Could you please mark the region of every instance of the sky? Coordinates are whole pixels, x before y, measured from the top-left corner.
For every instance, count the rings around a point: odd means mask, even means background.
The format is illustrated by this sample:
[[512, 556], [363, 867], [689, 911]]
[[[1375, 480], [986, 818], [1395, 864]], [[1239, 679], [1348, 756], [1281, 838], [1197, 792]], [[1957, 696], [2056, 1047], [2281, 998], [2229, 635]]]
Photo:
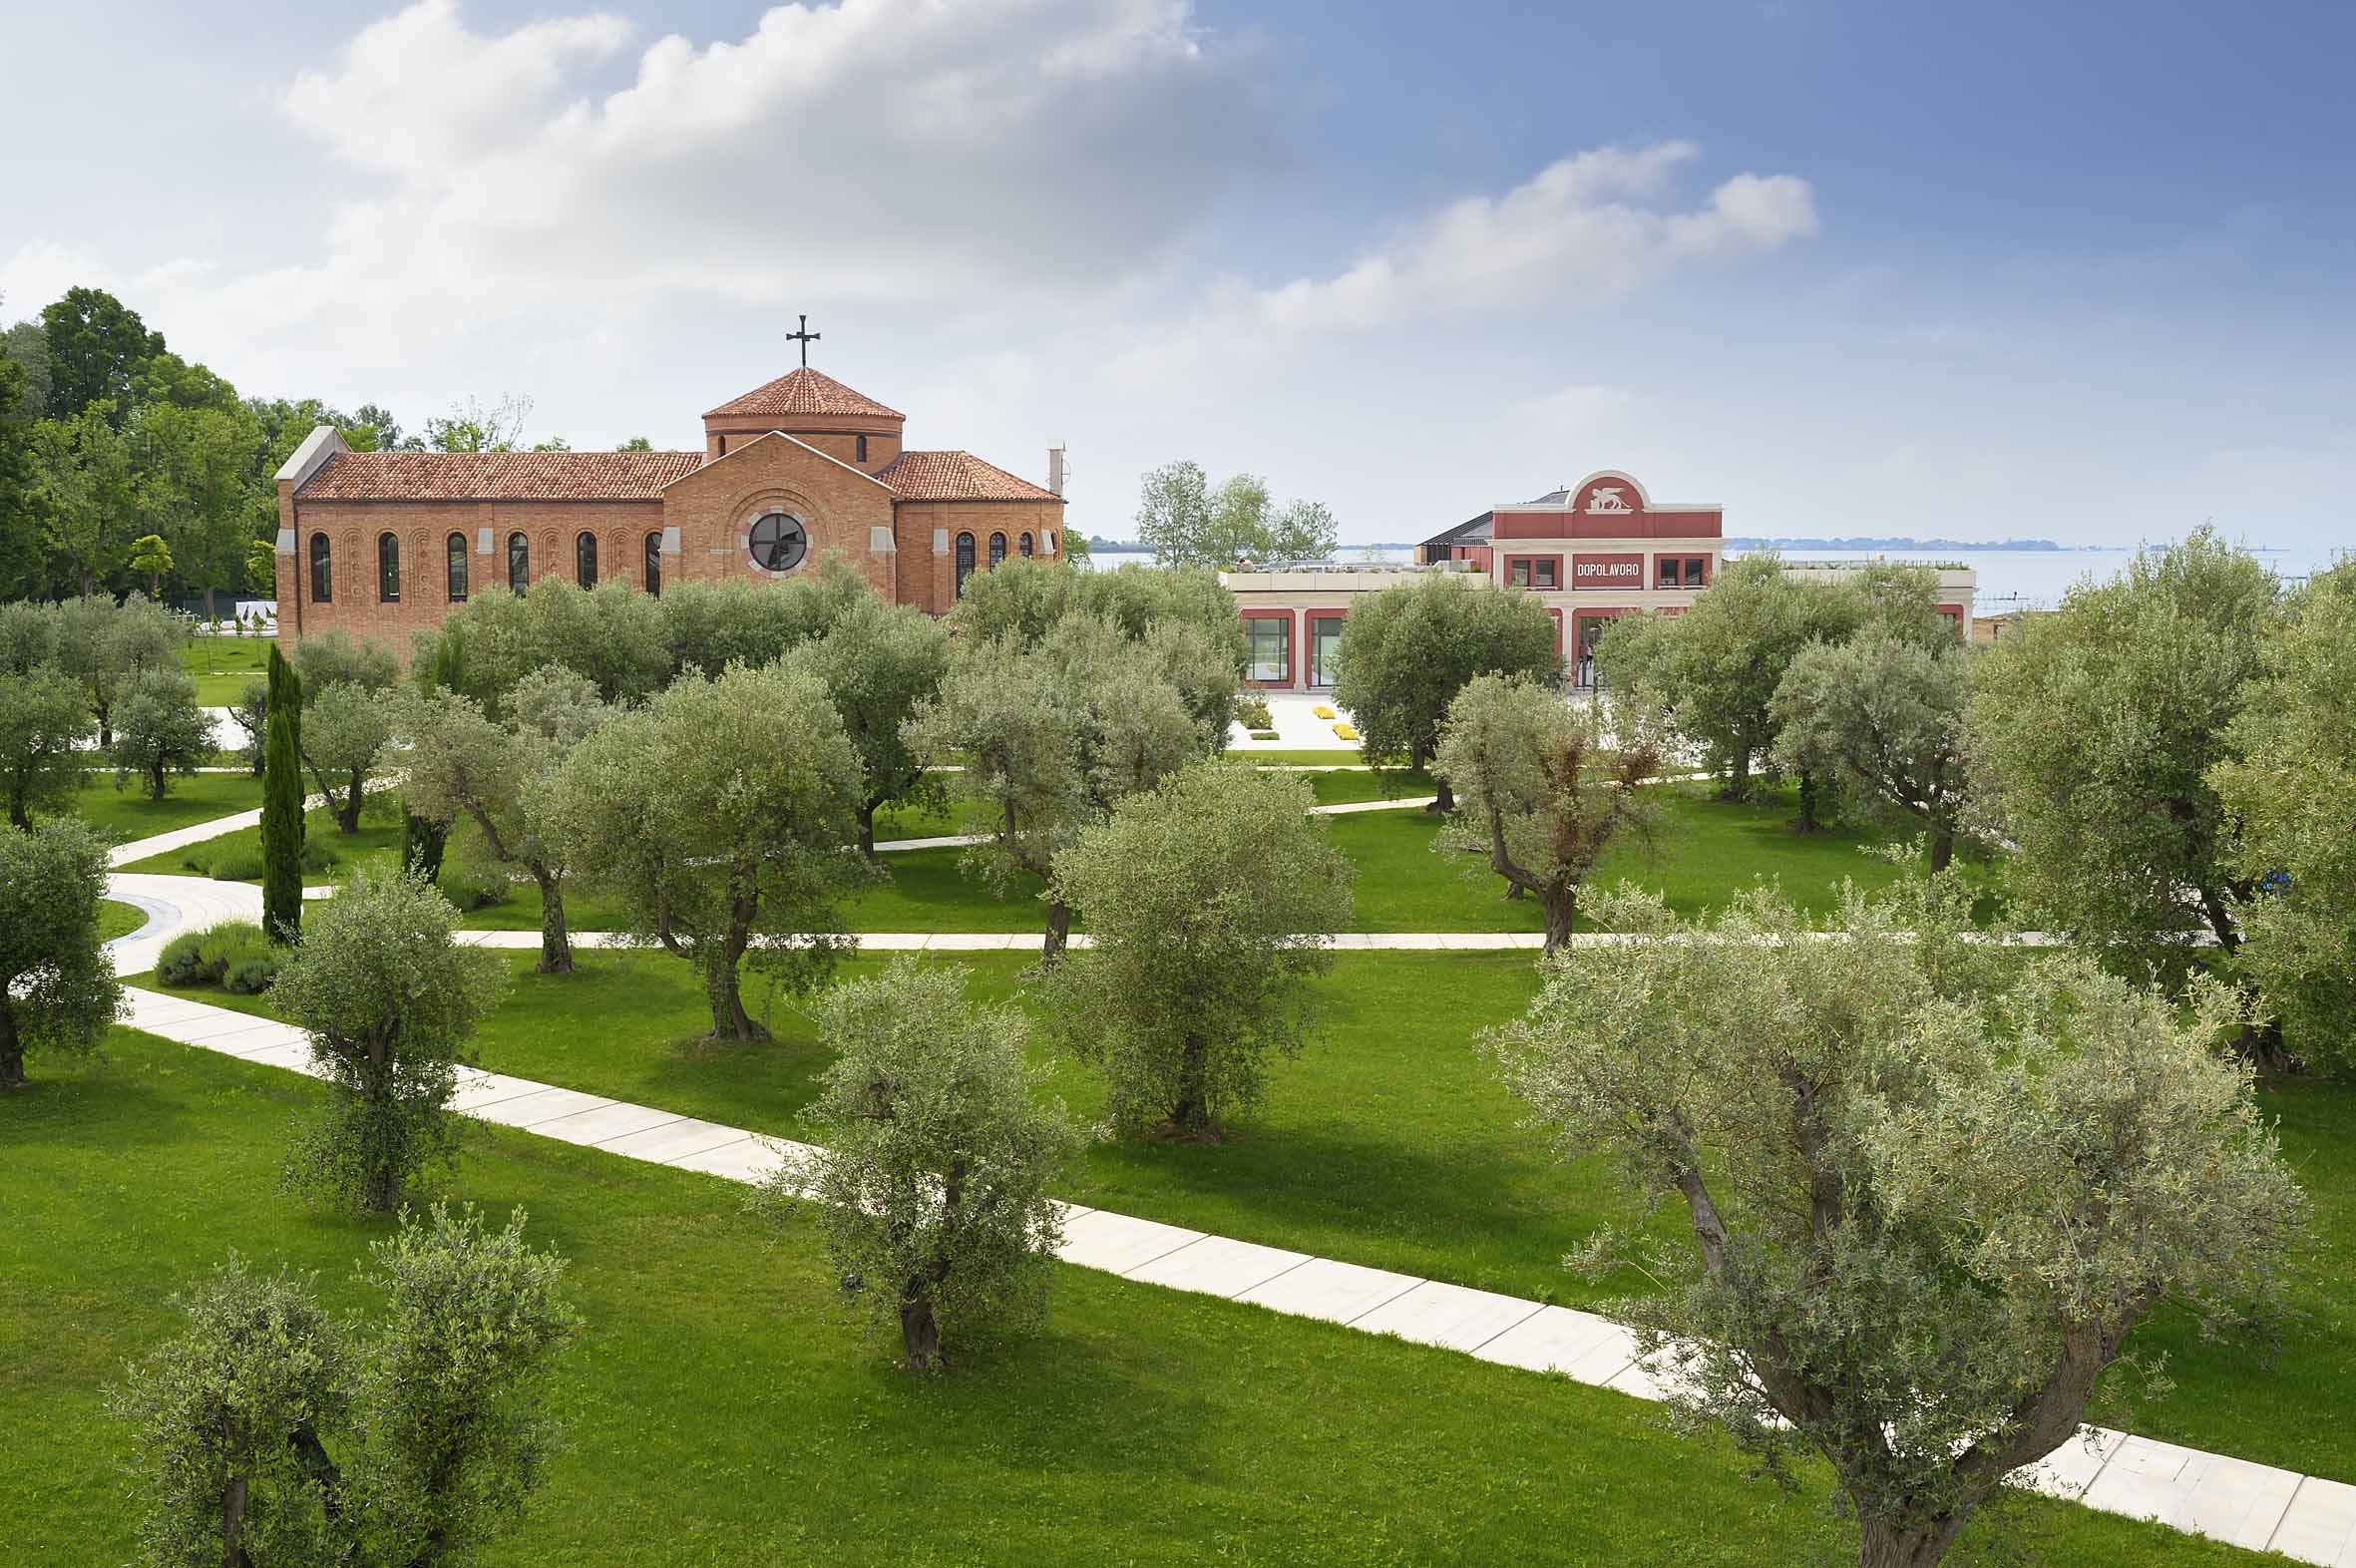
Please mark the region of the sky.
[[1143, 472], [1182, 457], [1334, 508], [1346, 543], [1410, 540], [1605, 467], [1632, 472], [1656, 500], [1723, 503], [1734, 535], [1889, 535], [2129, 546], [2212, 522], [2231, 538], [2313, 559], [2356, 544], [2356, 10], [2319, 4], [1886, 3], [1404, 4], [1402, 0], [861, 0], [786, 6], [642, 1], [117, 4], [0, 11], [0, 323], [30, 314], [75, 282], [107, 287], [246, 393], [389, 405], [411, 428], [467, 398], [530, 397], [530, 436], [697, 447], [702, 411], [792, 367], [795, 316], [811, 316], [813, 364], [908, 414], [911, 446], [965, 448], [1037, 481], [1050, 443], [1069, 447], [1071, 525], [1127, 538]]

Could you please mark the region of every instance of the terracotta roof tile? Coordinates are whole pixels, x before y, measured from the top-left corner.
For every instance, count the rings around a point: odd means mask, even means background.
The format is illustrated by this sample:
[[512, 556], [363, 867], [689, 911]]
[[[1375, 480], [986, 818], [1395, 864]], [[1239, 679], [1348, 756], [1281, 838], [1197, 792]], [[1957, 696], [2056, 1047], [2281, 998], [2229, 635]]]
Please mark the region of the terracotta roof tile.
[[862, 416], [900, 420], [906, 416], [819, 372], [803, 366], [709, 411], [704, 417], [821, 415]]
[[875, 476], [906, 499], [920, 501], [983, 500], [1061, 501], [1060, 497], [961, 450], [905, 451]]
[[664, 485], [698, 468], [705, 460], [702, 452], [555, 452], [453, 453], [403, 452], [337, 453], [318, 469], [296, 492], [303, 500], [655, 500]]

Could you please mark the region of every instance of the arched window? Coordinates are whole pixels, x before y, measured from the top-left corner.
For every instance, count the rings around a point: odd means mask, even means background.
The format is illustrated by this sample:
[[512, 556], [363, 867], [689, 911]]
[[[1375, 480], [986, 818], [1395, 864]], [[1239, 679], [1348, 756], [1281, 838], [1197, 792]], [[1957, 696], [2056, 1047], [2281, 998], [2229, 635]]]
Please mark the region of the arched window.
[[647, 533], [644, 540], [643, 581], [644, 589], [650, 594], [659, 594], [661, 588], [661, 569], [660, 558], [662, 538], [660, 531]]
[[393, 603], [399, 601], [401, 588], [400, 577], [399, 543], [396, 534], [388, 531], [380, 535], [378, 545], [379, 567], [379, 594], [381, 602]]
[[313, 602], [324, 603], [332, 601], [331, 549], [329, 538], [325, 533], [315, 533], [310, 548], [311, 595]]
[[960, 533], [957, 538], [955, 549], [955, 588], [957, 595], [961, 597], [967, 581], [975, 569], [976, 559], [976, 542], [972, 533]]
[[528, 536], [521, 531], [510, 534], [507, 550], [507, 568], [508, 584], [512, 591], [521, 594], [527, 589], [530, 579], [530, 550]]
[[1005, 560], [1006, 550], [1006, 541], [1003, 533], [994, 533], [990, 536], [988, 548], [988, 564], [993, 569]]
[[869, 460], [868, 439], [867, 435], [861, 434], [856, 437], [856, 462], [863, 464]]
[[1019, 556], [1025, 559], [1033, 557], [1033, 538], [1030, 532], [1025, 531], [1018, 536], [1017, 547]]
[[593, 533], [584, 531], [577, 537], [577, 580], [584, 588], [593, 588], [597, 581], [597, 547]]
[[467, 539], [462, 533], [452, 532], [447, 539], [448, 599], [454, 603], [465, 601], [468, 597], [469, 582], [469, 564]]

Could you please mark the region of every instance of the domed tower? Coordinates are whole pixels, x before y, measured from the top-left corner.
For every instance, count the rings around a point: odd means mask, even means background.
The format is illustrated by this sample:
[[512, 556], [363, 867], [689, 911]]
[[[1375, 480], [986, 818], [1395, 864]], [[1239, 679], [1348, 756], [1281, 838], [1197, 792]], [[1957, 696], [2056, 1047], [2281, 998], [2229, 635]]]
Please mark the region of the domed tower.
[[714, 408], [704, 416], [707, 461], [714, 460], [741, 445], [769, 432], [782, 432], [872, 476], [890, 463], [903, 451], [904, 415], [816, 370], [804, 366]]

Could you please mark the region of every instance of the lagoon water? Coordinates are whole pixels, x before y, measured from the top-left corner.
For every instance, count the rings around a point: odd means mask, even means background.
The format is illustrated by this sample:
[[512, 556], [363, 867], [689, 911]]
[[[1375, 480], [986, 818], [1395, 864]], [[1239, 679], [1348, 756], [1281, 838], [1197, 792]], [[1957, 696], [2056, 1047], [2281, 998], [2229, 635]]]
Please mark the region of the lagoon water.
[[[1960, 563], [1978, 572], [1977, 614], [1994, 614], [2020, 608], [2051, 607], [2072, 586], [2084, 578], [2107, 579], [2120, 574], [2134, 558], [2131, 549], [2086, 549], [2055, 551], [1853, 552], [1793, 549], [1783, 552], [1791, 559], [1857, 561], [1879, 559], [1927, 564]], [[2286, 550], [2252, 547], [2259, 558], [2285, 579], [2300, 579], [2331, 564], [2328, 552], [2320, 547]], [[1345, 548], [1337, 555], [1337, 564], [1401, 564], [1412, 559], [1410, 548]], [[1091, 564], [1106, 567], [1152, 561], [1149, 553], [1098, 549]]]

